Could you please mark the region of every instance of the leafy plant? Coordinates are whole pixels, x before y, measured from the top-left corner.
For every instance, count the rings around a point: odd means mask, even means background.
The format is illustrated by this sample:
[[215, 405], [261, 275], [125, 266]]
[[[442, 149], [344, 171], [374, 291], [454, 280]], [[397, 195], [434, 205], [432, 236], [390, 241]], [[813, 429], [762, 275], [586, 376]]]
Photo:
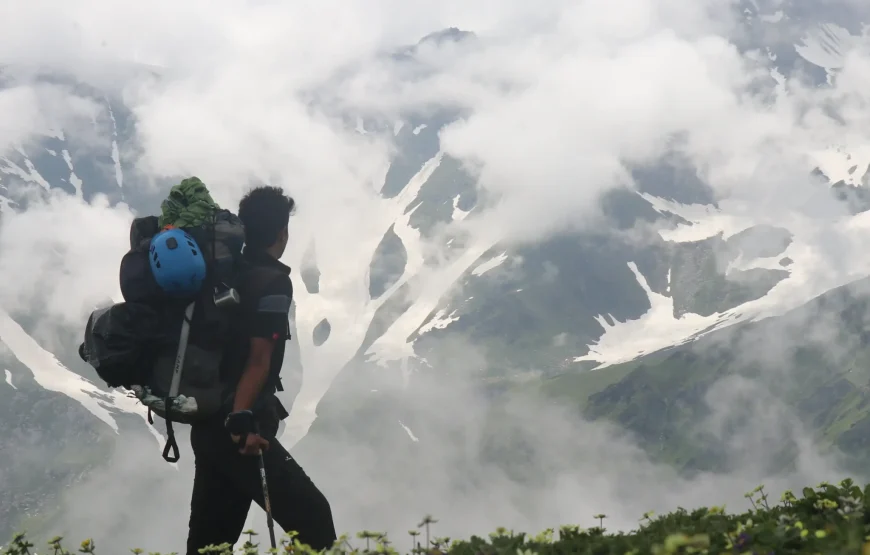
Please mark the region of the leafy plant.
[[[532, 537], [501, 528], [490, 534], [488, 540], [475, 536], [467, 540], [458, 541], [443, 537], [430, 538], [430, 526], [438, 521], [427, 515], [416, 528], [425, 528], [426, 547], [417, 542], [418, 530], [408, 531], [412, 538], [412, 553], [463, 555], [599, 555], [610, 554], [633, 555], [649, 554], [654, 555], [747, 553], [758, 554], [853, 554], [870, 555], [870, 485], [861, 488], [848, 479], [836, 485], [825, 483], [803, 489], [800, 498], [790, 491], [783, 492], [779, 505], [771, 506], [763, 485], [746, 494], [750, 508], [742, 514], [727, 514], [724, 507], [699, 508], [690, 512], [682, 508], [656, 518], [651, 512], [644, 514], [637, 529], [629, 533], [605, 533], [603, 522], [605, 515], [595, 515], [598, 526], [585, 530], [575, 525], [561, 526], [556, 539], [554, 529], [548, 529]], [[366, 544], [354, 547], [343, 534], [331, 548], [322, 552], [328, 555], [399, 554], [384, 533], [364, 531], [356, 535]], [[268, 549], [263, 553], [291, 553], [297, 555], [312, 555], [317, 552], [298, 541], [296, 532], [285, 534], [276, 550]], [[34, 555], [34, 546], [22, 532], [14, 536], [1, 555]], [[247, 530], [247, 540], [235, 551], [247, 555], [260, 555], [259, 544], [254, 543], [255, 532]], [[215, 555], [234, 555], [232, 546], [224, 544], [203, 549], [199, 553]], [[56, 537], [47, 542], [54, 555], [73, 555], [62, 546], [62, 537]], [[79, 544], [78, 553], [97, 554], [95, 542], [89, 538]], [[146, 553], [141, 548], [130, 549], [134, 555]]]

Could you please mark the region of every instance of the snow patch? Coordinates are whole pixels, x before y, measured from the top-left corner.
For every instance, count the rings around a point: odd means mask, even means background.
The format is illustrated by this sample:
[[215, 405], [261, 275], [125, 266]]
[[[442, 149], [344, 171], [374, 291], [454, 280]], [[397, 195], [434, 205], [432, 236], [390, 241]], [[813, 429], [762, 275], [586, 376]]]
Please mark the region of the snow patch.
[[501, 265], [507, 258], [506, 251], [505, 251], [500, 254], [479, 265], [472, 271], [472, 275], [476, 276], [480, 276], [493, 269]]
[[17, 390], [18, 388], [13, 384], [11, 371], [7, 369], [5, 369], [5, 380], [8, 385]]
[[71, 172], [69, 180], [73, 186], [75, 190], [77, 197], [82, 198], [82, 180], [74, 173], [76, 172]]
[[400, 421], [399, 422], [399, 423], [406, 432], [411, 439], [411, 440], [415, 442], [419, 442], [419, 440], [414, 434], [411, 429]]
[[465, 219], [470, 212], [471, 211], [465, 211], [459, 208], [458, 205], [461, 195], [456, 195], [453, 200], [453, 206], [452, 221], [460, 221]]
[[[719, 313], [706, 317], [695, 314], [685, 314], [678, 318], [673, 317], [673, 298], [653, 292], [647, 281], [634, 262], [629, 262], [628, 266], [647, 295], [652, 307], [638, 319], [620, 322], [611, 315], [595, 317], [605, 331], [597, 343], [588, 346], [590, 352], [583, 356], [575, 357], [573, 362], [592, 361], [600, 363], [595, 369], [631, 360], [639, 356], [650, 353], [665, 347], [686, 342], [698, 333], [707, 328], [722, 323], [728, 316]], [[608, 323], [608, 319], [615, 322], [612, 326]], [[670, 273], [668, 277], [670, 283]]]
[[727, 266], [725, 272], [726, 277], [734, 271], [744, 271], [756, 269], [777, 270], [782, 270], [786, 269], [779, 262], [787, 255], [783, 254], [771, 257], [744, 259], [742, 253], [733, 260]]
[[448, 315], [446, 309], [441, 309], [435, 314], [431, 320], [419, 329], [418, 335], [422, 335], [435, 329], [444, 329], [452, 323], [459, 320], [459, 317], [455, 315], [458, 310], [455, 310]]
[[418, 135], [421, 131], [427, 127], [427, 125], [425, 124], [421, 124], [414, 129], [413, 132], [414, 135]]
[[123, 188], [123, 173], [121, 167], [119, 149], [117, 139], [118, 134], [117, 131], [117, 122], [109, 101], [106, 97], [105, 102], [109, 107], [108, 111], [112, 121], [114, 138], [112, 142], [112, 157], [114, 164], [116, 182], [119, 188]]
[[[147, 417], [143, 407], [136, 399], [127, 396], [117, 390], [107, 391], [101, 390], [91, 382], [69, 370], [52, 354], [44, 349], [31, 337], [25, 332], [23, 328], [4, 311], [0, 310], [0, 339], [17, 359], [31, 371], [36, 382], [44, 389], [64, 394], [79, 403], [92, 414], [118, 433], [118, 426], [113, 415], [122, 412], [137, 414], [147, 422]], [[158, 445], [162, 445], [163, 438], [153, 427], [147, 426], [158, 441]]]
[[444, 267], [433, 270], [421, 287], [421, 291], [415, 303], [398, 318], [389, 329], [374, 342], [366, 352], [378, 364], [385, 367], [389, 361], [404, 361], [414, 357], [413, 342], [407, 340], [436, 308], [447, 291], [467, 270], [476, 261], [495, 244], [495, 240], [481, 239]]
[[[303, 368], [316, 370], [316, 374], [306, 374], [282, 436], [289, 446], [305, 435], [316, 415], [316, 406], [337, 374], [356, 354], [378, 309], [423, 268], [424, 263], [421, 233], [409, 224], [413, 211], [406, 211], [417, 199], [420, 189], [440, 164], [443, 154], [439, 152], [425, 163], [396, 197], [389, 199], [380, 199], [367, 210], [355, 230], [353, 251], [324, 250], [325, 255], [318, 258], [318, 266], [321, 271], [320, 289], [318, 294], [312, 295], [303, 287], [296, 293], [296, 302], [300, 309], [297, 318], [297, 335], [300, 345]], [[368, 288], [368, 278], [372, 257], [390, 225], [406, 247], [407, 259], [404, 272], [394, 284], [377, 299], [371, 299]], [[310, 343], [314, 327], [324, 317], [330, 321], [333, 331], [329, 342], [316, 348]], [[410, 330], [414, 331], [433, 310], [434, 306], [421, 314]], [[399, 341], [404, 344], [407, 333]]]
[[822, 23], [805, 34], [801, 43], [795, 44], [795, 49], [800, 56], [812, 63], [827, 70], [841, 68], [848, 52], [858, 44], [858, 38], [850, 34], [848, 30], [838, 25], [829, 23]]
[[112, 158], [114, 162], [114, 165], [116, 182], [119, 188], [123, 187], [123, 175], [120, 163], [120, 158], [118, 144], [116, 140], [112, 140]]
[[[633, 262], [628, 264], [650, 300], [651, 308], [640, 318], [610, 325], [602, 315], [596, 318], [605, 330], [599, 341], [589, 347], [589, 354], [573, 358], [575, 362], [592, 361], [600, 363], [596, 369], [628, 361], [670, 346], [683, 344], [719, 329], [742, 322], [755, 321], [781, 315], [804, 304], [828, 291], [866, 277], [870, 272], [870, 254], [851, 257], [847, 260], [833, 261], [830, 252], [838, 250], [829, 242], [833, 239], [843, 245], [863, 245], [870, 230], [870, 211], [822, 224], [817, 221], [795, 218], [794, 225], [788, 226], [793, 232], [792, 241], [782, 254], [773, 257], [750, 260], [738, 259], [732, 266], [731, 270], [755, 268], [783, 269], [778, 262], [784, 258], [792, 259], [792, 264], [788, 266], [789, 276], [779, 282], [763, 297], [742, 304], [729, 310], [704, 317], [696, 314], [685, 314], [678, 318], [673, 317], [673, 302], [671, 298], [653, 292]], [[851, 248], [850, 252], [861, 253], [861, 249]], [[670, 288], [670, 271], [667, 282]]]
[[674, 214], [688, 221], [690, 224], [678, 224], [672, 229], [665, 229], [659, 230], [659, 234], [664, 240], [677, 243], [701, 241], [721, 233], [724, 240], [756, 224], [751, 219], [724, 212], [710, 205], [702, 204], [683, 204], [644, 193], [637, 193], [643, 198], [649, 202], [657, 212]]
[[76, 174], [74, 170], [70, 153], [67, 149], [62, 149], [62, 155], [70, 171], [70, 175], [69, 182], [74, 186], [77, 198], [82, 198], [82, 181]]
[[870, 166], [870, 145], [851, 147], [847, 150], [842, 147], [836, 147], [812, 154], [813, 159], [820, 170], [834, 183], [841, 181], [853, 186], [862, 186], [862, 179]]
[[31, 160], [28, 158], [24, 161], [28, 169], [32, 182], [36, 183], [43, 187], [46, 191], [50, 189], [50, 185], [37, 170]]
[[27, 182], [33, 183], [42, 187], [46, 190], [50, 189], [49, 183], [42, 177], [28, 158], [25, 159], [26, 171], [22, 168], [7, 158], [0, 158], [0, 159], [7, 164], [3, 171], [10, 174], [15, 175]]

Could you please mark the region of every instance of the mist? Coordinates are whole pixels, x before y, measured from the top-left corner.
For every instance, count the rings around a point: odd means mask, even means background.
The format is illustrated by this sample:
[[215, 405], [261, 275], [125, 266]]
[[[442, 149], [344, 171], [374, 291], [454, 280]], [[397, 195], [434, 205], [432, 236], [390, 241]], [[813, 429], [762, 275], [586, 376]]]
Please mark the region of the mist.
[[[795, 305], [870, 272], [861, 217], [849, 221], [841, 205], [821, 194], [810, 173], [831, 145], [858, 147], [867, 144], [870, 112], [864, 101], [870, 56], [863, 36], [844, 54], [829, 87], [819, 87], [799, 68], [787, 77], [773, 74], [770, 53], [747, 49], [737, 2], [686, 0], [554, 1], [541, 6], [526, 2], [329, 1], [310, 4], [264, 1], [119, 2], [35, 0], [0, 9], [0, 56], [9, 88], [0, 91], [0, 150], [12, 151], [60, 128], [96, 149], [117, 140], [118, 131], [93, 123], [115, 117], [78, 88], [37, 79], [53, 71], [105, 92], [130, 109], [129, 141], [119, 154], [127, 166], [121, 194], [152, 199], [134, 206], [100, 193], [77, 196], [36, 186], [24, 171], [0, 183], [0, 191], [17, 203], [0, 214], [0, 307], [14, 317], [28, 319], [39, 342], [65, 361], [92, 307], [108, 297], [120, 301], [117, 273], [132, 217], [157, 210], [155, 199], [180, 177], [199, 175], [220, 205], [233, 209], [249, 185], [264, 182], [282, 184], [298, 203], [285, 262], [294, 269], [297, 345], [304, 374], [302, 388], [280, 395], [293, 410], [281, 439], [331, 501], [339, 533], [367, 528], [389, 533], [400, 550], [410, 545], [406, 533], [427, 513], [439, 519], [434, 535], [458, 538], [504, 526], [530, 532], [570, 523], [595, 526], [594, 514], [605, 513], [607, 529], [632, 529], [644, 512], [714, 504], [741, 509], [744, 492], [763, 482], [772, 493], [846, 475], [837, 453], [820, 453], [794, 413], [743, 376], [716, 383], [697, 433], [721, 435], [731, 448], [727, 473], [680, 474], [643, 451], [636, 439], [614, 424], [586, 421], [570, 408], [553, 404], [520, 386], [508, 396], [498, 395], [476, 378], [489, 353], [479, 344], [445, 344], [408, 374], [395, 365], [411, 349], [405, 340], [455, 287], [456, 279], [493, 246], [527, 245], [601, 224], [600, 195], [617, 187], [636, 188], [631, 169], [677, 155], [713, 192], [733, 223], [787, 223], [809, 261], [787, 295]], [[57, 530], [70, 538], [91, 537], [107, 549], [182, 550], [194, 469], [186, 431], [178, 434], [183, 458], [176, 469], [161, 460], [156, 440], [137, 420], [116, 437], [112, 458], [69, 491]], [[396, 284], [375, 301], [366, 292], [371, 256], [393, 222], [403, 221], [430, 164], [395, 198], [380, 194], [394, 154], [396, 123], [443, 112], [460, 115], [439, 131], [440, 155], [457, 159], [486, 195], [484, 203], [433, 236], [402, 235], [410, 263]], [[382, 368], [359, 351], [380, 308], [405, 296], [416, 305], [400, 315], [391, 360]], [[786, 375], [793, 338], [785, 331], [769, 338], [763, 365]], [[794, 468], [771, 476], [767, 441], [785, 437], [797, 446]], [[298, 276], [315, 246], [320, 292], [308, 292]], [[458, 40], [416, 42], [448, 26], [475, 33]], [[325, 317], [333, 328], [327, 342], [315, 348], [311, 332]], [[461, 234], [469, 239], [459, 255], [447, 253], [443, 239]], [[264, 534], [264, 515], [254, 507], [248, 523]], [[853, 2], [842, 6], [870, 16], [870, 8]], [[413, 61], [395, 54], [414, 44]], [[821, 337], [836, 337], [836, 321]]]
[[[692, 476], [682, 475], [666, 464], [653, 462], [629, 434], [606, 422], [587, 422], [568, 407], [555, 405], [525, 391], [500, 399], [471, 381], [474, 370], [460, 365], [470, 352], [454, 351], [451, 372], [423, 372], [415, 374], [408, 387], [390, 386], [401, 381], [375, 378], [360, 367], [353, 375], [366, 376], [364, 383], [336, 388], [356, 394], [329, 397], [325, 422], [315, 424], [309, 434], [290, 451], [330, 500], [338, 532], [352, 535], [365, 529], [388, 533], [399, 550], [411, 547], [407, 530], [414, 530], [427, 513], [439, 520], [432, 527], [433, 537], [467, 538], [474, 533], [484, 537], [498, 526], [533, 533], [567, 524], [589, 528], [598, 524], [593, 515], [605, 514], [607, 530], [632, 531], [647, 510], [660, 515], [678, 508], [718, 505], [737, 512], [751, 508], [743, 494], [762, 484], [774, 500], [785, 490], [848, 477], [835, 452], [820, 453], [794, 413], [762, 388], [759, 381], [730, 376], [716, 383], [708, 393], [709, 416], [696, 424], [696, 432], [716, 434], [727, 447], [729, 473], [700, 472]], [[183, 454], [176, 471], [161, 459], [153, 438], [120, 437], [111, 461], [69, 492], [66, 513], [53, 529], [69, 538], [92, 537], [107, 551], [137, 546], [149, 550], [181, 550], [185, 539], [193, 460], [185, 432], [178, 435]], [[768, 450], [783, 441], [792, 441], [797, 447], [793, 470], [770, 472], [776, 454]], [[247, 524], [267, 542], [264, 512], [254, 504]]]

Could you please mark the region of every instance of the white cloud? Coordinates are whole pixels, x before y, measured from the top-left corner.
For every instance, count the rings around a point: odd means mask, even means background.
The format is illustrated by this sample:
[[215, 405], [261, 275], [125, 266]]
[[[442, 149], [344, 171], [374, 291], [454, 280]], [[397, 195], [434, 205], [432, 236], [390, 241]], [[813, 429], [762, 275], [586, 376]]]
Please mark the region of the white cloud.
[[5, 153], [31, 141], [36, 134], [55, 136], [62, 127], [80, 125], [82, 121], [91, 121], [99, 109], [94, 102], [75, 94], [71, 89], [63, 86], [42, 84], [37, 86], [16, 85], [0, 90], [0, 113], [5, 114], [0, 126], [0, 152]]
[[[269, 2], [239, 4], [228, 2], [141, 5], [80, 0], [59, 8], [40, 1], [16, 9], [14, 28], [0, 40], [0, 58], [51, 62], [92, 77], [107, 62], [142, 61], [163, 67], [164, 81], [117, 80], [138, 119], [137, 129], [144, 150], [140, 163], [147, 175], [198, 174], [220, 191], [217, 196], [235, 202], [248, 179], [279, 176], [299, 198], [305, 225], [332, 215], [334, 235], [352, 241], [360, 226], [360, 208], [370, 204], [389, 150], [390, 133], [360, 135], [338, 118], [337, 107], [396, 121], [401, 111], [446, 104], [467, 110], [468, 118], [444, 131], [444, 148], [479, 168], [483, 185], [499, 195], [503, 203], [483, 224], [526, 239], [583, 221], [600, 191], [627, 180], [624, 164], [659, 157], [676, 137], [698, 167], [721, 191], [751, 193], [780, 183], [782, 168], [811, 169], [802, 157], [838, 138], [864, 141], [864, 109], [852, 102], [845, 127], [809, 108], [862, 90], [860, 68], [867, 58], [859, 48], [849, 53], [835, 91], [819, 92], [790, 82], [791, 97], [773, 97], [765, 56], [742, 55], [731, 42], [737, 20], [732, 3], [646, 0], [555, 2], [540, 7], [518, 2], [474, 4], [383, 1], [309, 5]], [[376, 55], [452, 24], [479, 32], [477, 44], [422, 48], [419, 54], [432, 71], [421, 73]], [[38, 24], [56, 34], [23, 35], [19, 29]], [[107, 69], [99, 80], [113, 81]]]
[[11, 315], [52, 315], [54, 325], [80, 328], [95, 305], [109, 298], [120, 300], [118, 277], [121, 257], [129, 249], [129, 226], [133, 216], [124, 204], [111, 206], [103, 195], [96, 197], [91, 203], [54, 189], [46, 200], [32, 199], [24, 212], [12, 211], [5, 213], [0, 221], [0, 280], [4, 284], [0, 291], [0, 303]]

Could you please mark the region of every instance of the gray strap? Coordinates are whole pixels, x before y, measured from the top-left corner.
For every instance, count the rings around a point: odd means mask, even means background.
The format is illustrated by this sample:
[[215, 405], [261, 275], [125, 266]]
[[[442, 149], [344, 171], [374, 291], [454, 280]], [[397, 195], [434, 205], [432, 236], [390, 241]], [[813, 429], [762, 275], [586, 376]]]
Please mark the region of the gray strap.
[[169, 393], [169, 398], [174, 398], [178, 396], [183, 367], [184, 360], [189, 337], [190, 325], [195, 306], [195, 302], [191, 302], [186, 308], [180, 334], [179, 344], [174, 366], [172, 378]]

